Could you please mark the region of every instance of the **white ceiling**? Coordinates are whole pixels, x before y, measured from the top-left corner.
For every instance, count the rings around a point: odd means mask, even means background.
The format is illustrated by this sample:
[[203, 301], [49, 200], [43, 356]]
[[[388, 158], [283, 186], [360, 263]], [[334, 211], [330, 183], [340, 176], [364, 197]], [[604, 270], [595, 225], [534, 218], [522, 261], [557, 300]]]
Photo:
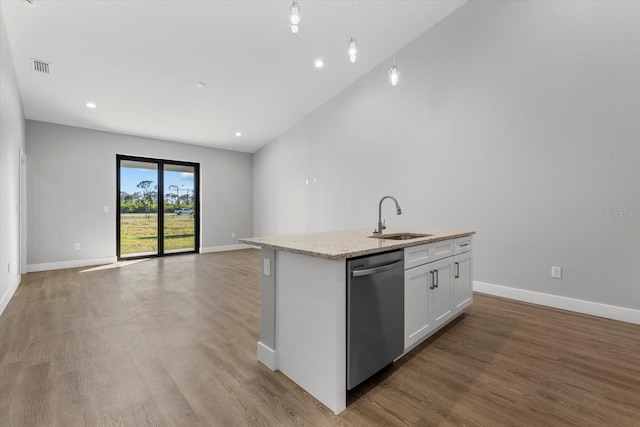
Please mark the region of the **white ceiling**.
[[[352, 1], [299, 1], [302, 19], [299, 34], [293, 35], [288, 28], [289, 1], [267, 1], [69, 0], [34, 0], [36, 7], [30, 7], [22, 0], [1, 0], [1, 5], [20, 86], [26, 118], [35, 120], [247, 152], [254, 152], [293, 125], [383, 61], [388, 61], [392, 54], [462, 5], [465, 1], [396, 1], [396, 32], [392, 31], [392, 1], [355, 1], [352, 10]], [[353, 34], [360, 44], [358, 60], [354, 65], [348, 61], [347, 44]], [[51, 63], [51, 74], [45, 75], [32, 71], [30, 57]], [[318, 71], [313, 64], [319, 56], [327, 65]], [[380, 84], [388, 84], [386, 72], [380, 74]], [[98, 107], [92, 110], [85, 107], [87, 101], [95, 102]], [[205, 88], [196, 88], [196, 82], [206, 82]]]

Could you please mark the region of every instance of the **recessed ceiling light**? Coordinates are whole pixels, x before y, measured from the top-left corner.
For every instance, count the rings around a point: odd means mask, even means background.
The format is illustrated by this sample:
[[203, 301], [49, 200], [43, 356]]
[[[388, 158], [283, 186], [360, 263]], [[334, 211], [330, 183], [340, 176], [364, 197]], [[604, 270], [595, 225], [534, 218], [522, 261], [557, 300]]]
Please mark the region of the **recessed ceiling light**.
[[94, 109], [98, 106], [94, 103], [92, 102], [88, 102], [85, 104], [87, 108]]
[[316, 68], [322, 68], [324, 66], [324, 62], [323, 60], [319, 58], [320, 59], [316, 59], [314, 64]]
[[203, 82], [197, 82], [196, 85], [196, 87], [201, 88], [205, 87], [207, 85]]
[[236, 133], [235, 131], [235, 136], [238, 137], [242, 136], [242, 133], [238, 131]]

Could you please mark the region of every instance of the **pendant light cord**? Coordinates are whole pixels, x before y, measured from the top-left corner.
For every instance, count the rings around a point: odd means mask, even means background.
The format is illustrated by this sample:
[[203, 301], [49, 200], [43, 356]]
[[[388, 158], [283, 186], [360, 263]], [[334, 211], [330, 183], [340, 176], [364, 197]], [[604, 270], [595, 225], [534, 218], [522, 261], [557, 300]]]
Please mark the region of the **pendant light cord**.
[[351, 9], [351, 16], [352, 14], [351, 23], [351, 35], [353, 36], [355, 24], [354, 23], [355, 17], [354, 6], [355, 0], [352, 0]]
[[[392, 29], [392, 39], [395, 43], [395, 37], [396, 39], [395, 32], [396, 10], [396, 2], [397, 1], [393, 0], [393, 10]], [[393, 59], [393, 64], [395, 67], [396, 61], [396, 50], [394, 50]]]

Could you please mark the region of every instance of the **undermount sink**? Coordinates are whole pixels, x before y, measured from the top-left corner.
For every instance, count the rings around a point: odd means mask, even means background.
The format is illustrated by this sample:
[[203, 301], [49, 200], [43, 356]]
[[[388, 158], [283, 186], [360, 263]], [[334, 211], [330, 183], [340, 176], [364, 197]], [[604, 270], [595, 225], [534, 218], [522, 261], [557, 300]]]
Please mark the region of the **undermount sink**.
[[397, 240], [408, 240], [417, 238], [433, 236], [431, 234], [411, 233], [393, 233], [395, 234], [377, 235], [370, 236], [368, 237], [380, 239]]

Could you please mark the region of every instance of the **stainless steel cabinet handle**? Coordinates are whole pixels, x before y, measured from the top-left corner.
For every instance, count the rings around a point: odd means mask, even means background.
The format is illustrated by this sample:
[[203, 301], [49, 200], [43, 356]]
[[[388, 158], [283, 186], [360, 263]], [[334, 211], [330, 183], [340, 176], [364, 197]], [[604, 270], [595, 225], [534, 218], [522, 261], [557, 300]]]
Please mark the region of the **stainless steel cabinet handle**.
[[471, 244], [467, 242], [467, 243], [460, 244], [460, 247], [465, 247], [470, 245]]
[[429, 288], [432, 289], [436, 288], [435, 287], [434, 285], [435, 281], [435, 276], [434, 271], [430, 271], [431, 279], [431, 284]]
[[354, 270], [352, 273], [352, 277], [358, 277], [370, 275], [390, 270], [404, 263], [404, 259], [396, 262], [389, 264], [373, 268], [360, 270]]
[[439, 280], [439, 273], [437, 269], [433, 271], [435, 271], [435, 282], [434, 287], [437, 288], [438, 288]]
[[460, 267], [458, 262], [455, 262], [456, 270], [455, 278], [459, 278], [460, 271]]

